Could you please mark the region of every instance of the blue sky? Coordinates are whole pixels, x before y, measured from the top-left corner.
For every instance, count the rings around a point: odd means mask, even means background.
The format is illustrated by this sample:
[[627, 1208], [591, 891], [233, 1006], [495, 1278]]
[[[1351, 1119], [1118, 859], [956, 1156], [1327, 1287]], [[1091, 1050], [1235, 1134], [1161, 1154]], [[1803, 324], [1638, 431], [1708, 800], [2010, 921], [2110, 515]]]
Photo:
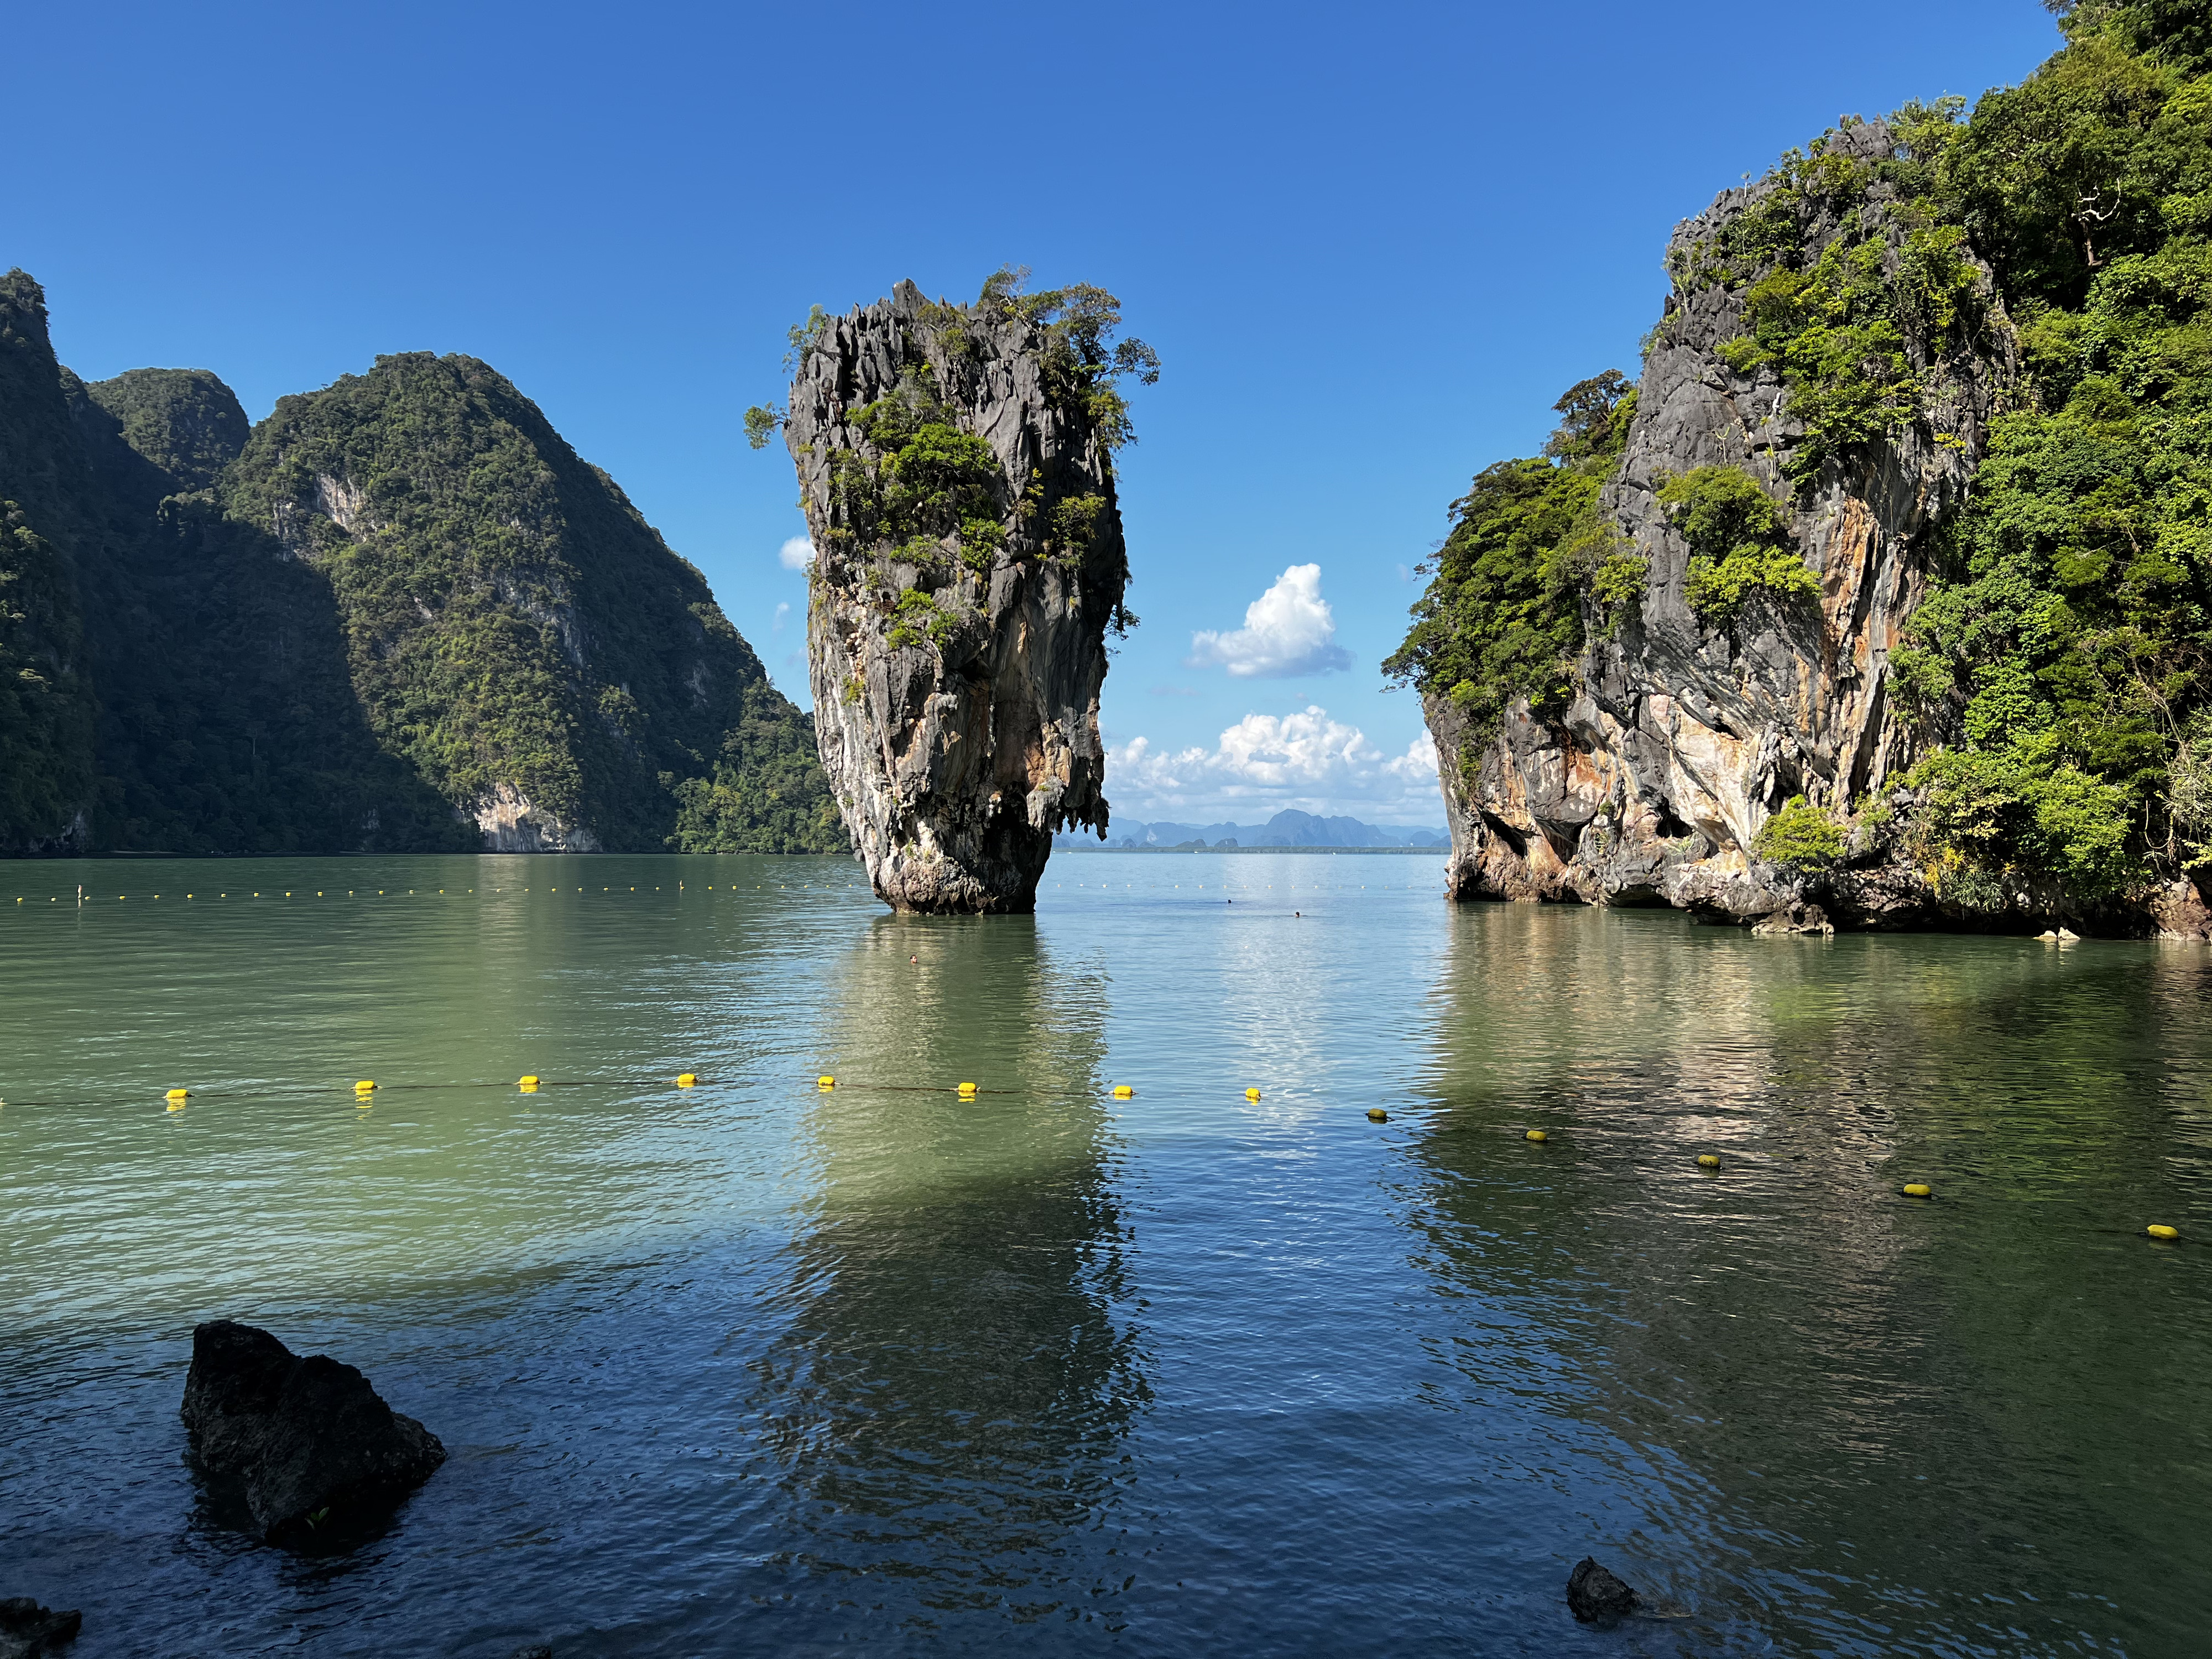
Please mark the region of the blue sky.
[[2057, 44], [2054, 23], [2035, 0], [1836, 6], [743, 6], [36, 7], [10, 23], [9, 185], [0, 252], [46, 284], [61, 357], [89, 379], [147, 364], [214, 368], [259, 419], [276, 398], [363, 368], [380, 351], [468, 351], [505, 372], [695, 562], [783, 688], [804, 704], [803, 580], [778, 554], [802, 528], [787, 459], [744, 446], [743, 408], [781, 394], [784, 329], [813, 302], [840, 311], [910, 276], [928, 292], [965, 300], [1001, 262], [1110, 287], [1166, 368], [1134, 400], [1140, 443], [1124, 456], [1122, 500], [1141, 625], [1114, 662], [1103, 702], [1117, 815], [1255, 820], [1286, 804], [1392, 822], [1441, 823], [1411, 694], [1384, 691], [1376, 665], [1402, 636], [1413, 568], [1444, 532], [1444, 508], [1483, 465], [1539, 446], [1564, 386], [1606, 366], [1628, 368], [1666, 291], [1660, 256], [1672, 225], [1844, 114], [2018, 80]]

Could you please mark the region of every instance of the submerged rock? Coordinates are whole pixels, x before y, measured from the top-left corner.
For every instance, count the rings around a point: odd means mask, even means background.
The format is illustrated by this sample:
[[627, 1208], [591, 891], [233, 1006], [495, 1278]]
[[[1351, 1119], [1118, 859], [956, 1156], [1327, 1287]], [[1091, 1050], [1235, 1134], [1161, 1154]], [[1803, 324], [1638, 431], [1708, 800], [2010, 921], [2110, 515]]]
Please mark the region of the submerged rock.
[[1567, 1599], [1575, 1619], [1582, 1622], [1608, 1621], [1628, 1616], [1637, 1609], [1639, 1601], [1637, 1592], [1590, 1557], [1585, 1557], [1573, 1568], [1566, 1589]]
[[321, 1354], [301, 1358], [265, 1330], [225, 1320], [200, 1324], [195, 1330], [193, 1358], [181, 1410], [199, 1464], [214, 1482], [238, 1487], [257, 1528], [269, 1541], [294, 1544], [343, 1534], [380, 1517], [433, 1473], [447, 1458], [443, 1444], [417, 1420], [393, 1413], [358, 1370]]
[[27, 1596], [0, 1600], [0, 1659], [43, 1659], [43, 1656], [58, 1653], [62, 1646], [74, 1640], [82, 1625], [82, 1613], [76, 1610], [58, 1611], [46, 1608]]
[[1109, 824], [1097, 713], [1109, 631], [1126, 627], [1127, 566], [1111, 452], [1126, 431], [1109, 389], [1118, 357], [1101, 361], [1097, 333], [1072, 332], [1049, 312], [1013, 302], [963, 307], [927, 301], [910, 282], [885, 301], [823, 322], [807, 343], [792, 390], [784, 432], [798, 471], [813, 549], [807, 643], [821, 755], [844, 820], [878, 896], [901, 912], [1030, 912], [1055, 830]]

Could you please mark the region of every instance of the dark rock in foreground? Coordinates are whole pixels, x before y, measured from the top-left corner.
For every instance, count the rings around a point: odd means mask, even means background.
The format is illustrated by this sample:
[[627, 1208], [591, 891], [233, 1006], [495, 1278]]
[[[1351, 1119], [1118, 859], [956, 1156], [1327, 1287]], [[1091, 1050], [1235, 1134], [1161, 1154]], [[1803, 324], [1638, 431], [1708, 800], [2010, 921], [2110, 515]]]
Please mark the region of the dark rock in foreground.
[[266, 1330], [219, 1320], [196, 1328], [193, 1358], [181, 1411], [201, 1468], [215, 1482], [237, 1485], [257, 1528], [270, 1542], [297, 1544], [343, 1534], [380, 1518], [440, 1467], [447, 1455], [441, 1442], [416, 1419], [393, 1413], [357, 1370], [322, 1355], [299, 1358]]
[[58, 1612], [45, 1607], [28, 1596], [0, 1600], [0, 1659], [41, 1659], [42, 1656], [58, 1653], [63, 1645], [74, 1640], [82, 1625], [81, 1611]]
[[1571, 1611], [1578, 1622], [1610, 1621], [1633, 1613], [1638, 1604], [1638, 1593], [1591, 1557], [1585, 1557], [1576, 1565], [1568, 1582], [1566, 1595]]

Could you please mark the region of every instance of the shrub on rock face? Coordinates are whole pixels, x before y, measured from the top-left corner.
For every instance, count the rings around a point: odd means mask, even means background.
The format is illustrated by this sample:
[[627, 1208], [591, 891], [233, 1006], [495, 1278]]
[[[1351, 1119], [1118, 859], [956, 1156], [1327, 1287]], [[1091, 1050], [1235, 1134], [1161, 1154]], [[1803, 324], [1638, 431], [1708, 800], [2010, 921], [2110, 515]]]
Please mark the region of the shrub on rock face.
[[1747, 597], [1762, 592], [1777, 603], [1818, 599], [1820, 586], [1791, 538], [1788, 519], [1753, 476], [1740, 467], [1707, 465], [1666, 480], [1656, 497], [1692, 550], [1685, 581], [1685, 601], [1701, 619], [1716, 626], [1733, 623]]
[[1753, 839], [1753, 852], [1771, 863], [1808, 873], [1830, 868], [1844, 857], [1847, 847], [1843, 830], [1827, 813], [1808, 804], [1802, 796], [1796, 797], [1765, 822]]
[[196, 1328], [193, 1358], [181, 1411], [200, 1467], [216, 1485], [237, 1489], [261, 1534], [270, 1542], [299, 1545], [344, 1534], [376, 1520], [428, 1478], [447, 1456], [442, 1443], [416, 1420], [392, 1412], [357, 1370], [321, 1355], [297, 1357], [266, 1330], [220, 1320]]

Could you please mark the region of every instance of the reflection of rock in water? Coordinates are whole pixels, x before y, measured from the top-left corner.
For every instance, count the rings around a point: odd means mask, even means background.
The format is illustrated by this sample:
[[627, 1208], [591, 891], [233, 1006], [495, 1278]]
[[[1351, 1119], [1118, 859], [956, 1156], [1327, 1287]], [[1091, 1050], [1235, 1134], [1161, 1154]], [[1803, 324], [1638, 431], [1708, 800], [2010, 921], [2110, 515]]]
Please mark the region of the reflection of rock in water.
[[[1911, 1606], [1924, 1648], [1979, 1649], [1990, 1595], [2021, 1607], [2152, 1604], [2159, 1595], [2126, 1496], [2171, 1480], [2159, 1460], [2188, 1437], [2168, 1394], [2143, 1385], [2140, 1332], [2174, 1316], [2153, 1285], [2117, 1273], [2075, 1296], [2109, 1192], [2143, 1179], [2147, 1112], [2180, 1109], [2202, 1091], [2205, 969], [2185, 952], [2111, 953], [2108, 968], [2078, 969], [2042, 947], [1888, 936], [1820, 944], [1692, 928], [1675, 918], [1485, 907], [1454, 918], [1454, 948], [1432, 1003], [1434, 1115], [1407, 1146], [1419, 1174], [1407, 1220], [1455, 1316], [1444, 1340], [1463, 1418], [1492, 1425], [1485, 1448], [1526, 1446], [1523, 1481], [1560, 1484], [1589, 1529], [1545, 1540], [1565, 1558], [1637, 1536], [1625, 1572], [1708, 1607], [1756, 1601], [1761, 1632], [1781, 1651], [1831, 1650]], [[2055, 1651], [2072, 1644], [2071, 1611], [2051, 1613], [2023, 1650]], [[1898, 1183], [1933, 1175], [1950, 1211], [1901, 1199]], [[2148, 1413], [2167, 1418], [2112, 1443], [2110, 1422]], [[1958, 1515], [2005, 1516], [2008, 1550]], [[1690, 1161], [1708, 1147], [1726, 1152], [1723, 1175], [1707, 1178]]]
[[[1022, 919], [918, 925], [885, 920], [853, 955], [843, 1008], [833, 1014], [839, 1087], [819, 1097], [811, 1126], [819, 1184], [813, 1224], [793, 1242], [787, 1328], [759, 1367], [764, 1434], [801, 1509], [796, 1556], [816, 1570], [878, 1570], [938, 1581], [923, 1599], [934, 1606], [994, 1605], [1014, 1591], [1032, 1609], [1083, 1571], [1067, 1535], [1109, 1498], [1119, 1444], [1149, 1388], [1127, 1319], [1124, 1239], [1101, 1102], [1104, 978], [1059, 967]], [[984, 1092], [963, 1103], [953, 1091], [965, 1079]]]

